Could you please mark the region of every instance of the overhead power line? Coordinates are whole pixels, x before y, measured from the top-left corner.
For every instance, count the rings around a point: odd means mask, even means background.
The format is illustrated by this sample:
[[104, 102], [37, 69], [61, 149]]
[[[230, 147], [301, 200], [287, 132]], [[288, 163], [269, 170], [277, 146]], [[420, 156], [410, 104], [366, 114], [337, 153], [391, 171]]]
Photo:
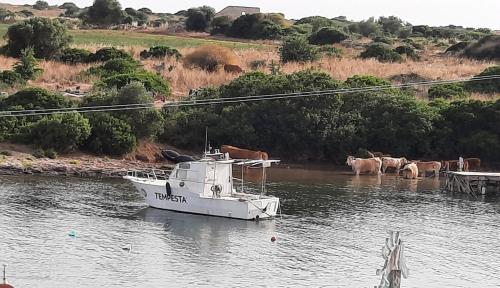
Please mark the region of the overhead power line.
[[[388, 85], [371, 86], [365, 87], [322, 90], [303, 92], [298, 92], [275, 94], [227, 97], [223, 98], [197, 99], [178, 101], [165, 103], [162, 107], [174, 107], [197, 106], [232, 103], [241, 103], [270, 100], [304, 98], [311, 97], [364, 92], [375, 92], [393, 89], [407, 88], [417, 86], [426, 86], [438, 84], [446, 84], [500, 79], [500, 75], [491, 75], [464, 79], [442, 80], [416, 82]], [[18, 110], [0, 111], [0, 118], [5, 117], [40, 116], [43, 115], [62, 114], [78, 112], [79, 113], [104, 112], [121, 111], [148, 109], [153, 108], [156, 103], [140, 103], [109, 105], [85, 106], [78, 107], [58, 108], [40, 109]]]

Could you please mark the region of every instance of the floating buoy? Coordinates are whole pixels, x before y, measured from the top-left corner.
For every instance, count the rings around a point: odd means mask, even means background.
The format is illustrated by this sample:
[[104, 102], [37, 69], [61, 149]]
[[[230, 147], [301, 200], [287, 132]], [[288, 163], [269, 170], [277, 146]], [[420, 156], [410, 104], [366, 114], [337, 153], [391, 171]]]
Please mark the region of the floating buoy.
[[271, 238], [271, 242], [275, 242], [277, 240], [276, 236], [272, 236]]
[[76, 231], [73, 231], [73, 230], [69, 232], [68, 236], [74, 238], [76, 238]]
[[127, 245], [123, 247], [122, 246], [122, 250], [129, 252], [131, 252], [132, 248], [132, 246], [133, 245], [129, 244]]

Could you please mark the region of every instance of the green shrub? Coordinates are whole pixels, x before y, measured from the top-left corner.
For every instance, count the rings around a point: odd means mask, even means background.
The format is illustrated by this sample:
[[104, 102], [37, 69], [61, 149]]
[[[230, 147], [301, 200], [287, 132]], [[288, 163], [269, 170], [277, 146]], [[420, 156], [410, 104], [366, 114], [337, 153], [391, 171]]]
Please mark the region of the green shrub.
[[394, 44], [394, 40], [395, 39], [384, 36], [375, 36], [377, 37], [373, 38], [373, 42], [378, 43], [384, 43], [390, 45]]
[[464, 85], [460, 83], [449, 83], [445, 84], [439, 84], [433, 85], [429, 88], [428, 95], [429, 100], [433, 100], [439, 98], [448, 99], [446, 100], [457, 99], [466, 98], [467, 95], [464, 89]]
[[33, 48], [29, 47], [22, 50], [21, 54], [21, 58], [19, 62], [14, 65], [13, 70], [16, 73], [20, 75], [22, 79], [27, 80], [34, 80], [40, 76], [44, 69], [39, 68], [37, 59], [34, 57], [34, 53]]
[[43, 149], [38, 148], [33, 151], [32, 156], [33, 156], [38, 159], [45, 158], [45, 153]]
[[159, 75], [146, 71], [138, 71], [132, 73], [120, 74], [109, 77], [102, 80], [105, 85], [110, 88], [115, 87], [119, 89], [133, 82], [141, 82], [148, 91], [161, 94], [166, 96], [170, 95], [171, 91], [170, 85], [164, 78]]
[[55, 59], [59, 61], [64, 63], [73, 65], [77, 64], [81, 64], [91, 62], [93, 54], [89, 51], [84, 49], [74, 48], [68, 48], [63, 50], [62, 50], [60, 54], [55, 57]]
[[345, 33], [335, 28], [331, 27], [324, 27], [319, 30], [311, 35], [309, 38], [309, 42], [310, 44], [319, 45], [323, 45], [330, 44], [339, 43], [348, 38], [349, 36]]
[[91, 133], [85, 143], [84, 147], [91, 152], [98, 154], [115, 155], [119, 156], [131, 152], [134, 148], [136, 144], [136, 139], [130, 126], [124, 121], [114, 117], [107, 113], [96, 113], [88, 115], [91, 127]]
[[249, 14], [243, 15], [238, 18], [232, 23], [231, 27], [227, 30], [226, 35], [232, 37], [250, 39], [279, 39], [283, 34], [283, 26], [284, 20], [282, 15], [256, 13], [254, 14]]
[[383, 43], [375, 43], [368, 46], [365, 51], [363, 51], [360, 55], [361, 58], [375, 58], [380, 61], [383, 62], [398, 62], [402, 60], [402, 57], [388, 45]]
[[124, 11], [122, 11], [121, 6], [119, 2], [115, 0], [95, 0], [92, 6], [91, 6], [80, 16], [83, 18], [84, 22], [92, 25], [105, 26], [109, 26], [115, 24], [121, 24], [124, 19]]
[[392, 83], [388, 81], [374, 76], [366, 75], [354, 75], [346, 80], [344, 83], [347, 86], [353, 88], [358, 88], [374, 86], [388, 86]]
[[127, 74], [136, 72], [140, 68], [140, 63], [134, 60], [123, 59], [117, 58], [119, 59], [112, 59], [101, 65], [96, 67], [92, 67], [87, 70], [88, 74], [101, 76], [108, 77], [119, 74]]
[[418, 60], [420, 58], [413, 46], [407, 45], [402, 45], [397, 47], [393, 50], [397, 53], [401, 55], [405, 55], [410, 58], [414, 60]]
[[341, 58], [343, 54], [343, 50], [339, 48], [332, 46], [322, 46], [318, 48], [318, 52], [328, 57], [334, 57]]
[[[471, 92], [486, 93], [500, 93], [500, 79], [495, 79], [475, 81], [466, 82], [465, 86], [466, 90]], [[500, 76], [500, 66], [493, 66], [486, 69], [479, 74], [474, 77], [480, 77], [498, 75]]]
[[5, 49], [10, 56], [17, 57], [21, 55], [22, 50], [31, 46], [34, 50], [34, 54], [36, 58], [42, 58], [49, 59], [66, 48], [71, 41], [71, 37], [68, 35], [66, 26], [59, 21], [48, 18], [35, 17], [17, 23], [10, 26], [6, 34], [7, 42]]
[[445, 53], [449, 53], [453, 54], [458, 53], [462, 53], [466, 47], [467, 47], [472, 43], [470, 42], [465, 41], [463, 42], [459, 42], [451, 46], [446, 49]]
[[53, 149], [56, 151], [63, 152], [75, 149], [85, 141], [90, 134], [91, 130], [89, 123], [90, 122], [78, 113], [67, 113], [69, 114], [55, 115], [43, 118], [32, 126], [26, 138], [26, 140], [43, 149]]
[[58, 155], [58, 154], [54, 149], [50, 148], [46, 150], [45, 149], [44, 153], [47, 158], [52, 159], [57, 159]]
[[8, 107], [12, 107], [19, 106], [26, 110], [35, 109], [67, 108], [72, 106], [71, 102], [61, 95], [56, 93], [52, 93], [44, 89], [40, 88], [28, 88], [19, 91], [11, 95], [7, 98], [2, 101], [2, 104]]
[[467, 47], [464, 51], [464, 53], [467, 57], [482, 60], [496, 60], [500, 59], [500, 35], [491, 35], [483, 38], [477, 42]]
[[292, 62], [311, 62], [315, 61], [319, 59], [319, 53], [317, 48], [308, 43], [306, 39], [302, 37], [290, 37], [285, 39], [279, 48], [280, 58], [283, 63]]
[[196, 8], [191, 8], [187, 10], [186, 29], [189, 31], [194, 31], [203, 32], [207, 30], [211, 23], [216, 13], [214, 8], [207, 6], [204, 6]]
[[115, 59], [118, 59], [133, 60], [132, 56], [126, 52], [124, 50], [113, 47], [108, 47], [106, 48], [102, 48], [96, 51], [90, 58], [91, 62], [104, 62]]
[[167, 57], [169, 58], [173, 57], [177, 60], [179, 60], [182, 56], [180, 52], [177, 49], [166, 46], [154, 46], [149, 49], [149, 51], [147, 50], [143, 50], [140, 54], [141, 59], [154, 58], [163, 58]]
[[49, 4], [45, 1], [41, 1], [39, 0], [38, 2], [37, 0], [33, 6], [32, 5], [33, 9], [40, 10], [45, 10], [49, 8], [50, 7]]
[[0, 72], [0, 83], [3, 83], [7, 85], [8, 86], [13, 86], [17, 84], [23, 84], [26, 82], [25, 81], [21, 76], [21, 75], [13, 71], [7, 70], [5, 70]]
[[2, 151], [1, 150], [0, 155], [7, 156], [12, 156], [12, 153], [9, 151]]
[[223, 34], [227, 34], [230, 28], [232, 23], [231, 19], [227, 16], [220, 16], [222, 17], [217, 17], [213, 19], [212, 24], [212, 28], [210, 32], [211, 35]]

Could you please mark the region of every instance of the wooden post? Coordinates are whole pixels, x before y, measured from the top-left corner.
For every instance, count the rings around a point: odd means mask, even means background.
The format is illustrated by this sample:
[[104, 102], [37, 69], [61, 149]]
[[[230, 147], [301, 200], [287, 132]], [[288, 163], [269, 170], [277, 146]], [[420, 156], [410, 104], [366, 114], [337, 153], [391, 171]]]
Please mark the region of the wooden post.
[[401, 284], [401, 271], [399, 270], [393, 270], [395, 271], [391, 271], [389, 275], [389, 288], [400, 288]]

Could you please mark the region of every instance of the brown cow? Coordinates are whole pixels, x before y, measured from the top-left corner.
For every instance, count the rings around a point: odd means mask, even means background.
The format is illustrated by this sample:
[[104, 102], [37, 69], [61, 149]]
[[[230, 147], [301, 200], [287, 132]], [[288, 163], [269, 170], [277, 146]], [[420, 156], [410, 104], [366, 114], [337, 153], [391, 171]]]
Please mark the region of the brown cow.
[[234, 159], [243, 159], [262, 160], [268, 160], [268, 155], [266, 152], [249, 150], [236, 147], [227, 145], [222, 145], [221, 148], [221, 152], [224, 153], [229, 153], [229, 156]]
[[413, 163], [411, 163], [406, 165], [405, 165], [403, 169], [403, 177], [406, 179], [417, 179], [419, 172], [417, 164]]
[[370, 158], [368, 159], [356, 158], [352, 156], [348, 156], [346, 163], [347, 165], [351, 166], [352, 169], [356, 174], [358, 177], [360, 173], [369, 173], [379, 175], [381, 174], [382, 160], [379, 158]]
[[464, 171], [479, 171], [481, 167], [481, 160], [478, 158], [468, 158], [464, 159], [464, 165], [467, 164], [468, 168], [469, 169]]
[[242, 68], [240, 66], [236, 65], [229, 64], [225, 64], [224, 66], [224, 70], [226, 73], [230, 73], [239, 74], [244, 72]]
[[381, 158], [382, 162], [382, 173], [385, 174], [387, 168], [391, 167], [396, 169], [396, 173], [399, 175], [400, 170], [404, 165], [408, 163], [408, 160], [405, 158], [395, 158], [387, 157], [383, 157]]
[[389, 154], [384, 154], [381, 152], [369, 152], [368, 150], [368, 155], [369, 153], [370, 157], [374, 158], [376, 157], [380, 158], [385, 157], [391, 157], [391, 155]]
[[442, 164], [440, 162], [434, 161], [424, 162], [416, 161], [412, 161], [412, 163], [416, 164], [418, 168], [418, 172], [422, 174], [423, 177], [426, 177], [426, 173], [429, 172], [434, 172], [434, 176], [439, 177], [439, 172], [441, 169]]

